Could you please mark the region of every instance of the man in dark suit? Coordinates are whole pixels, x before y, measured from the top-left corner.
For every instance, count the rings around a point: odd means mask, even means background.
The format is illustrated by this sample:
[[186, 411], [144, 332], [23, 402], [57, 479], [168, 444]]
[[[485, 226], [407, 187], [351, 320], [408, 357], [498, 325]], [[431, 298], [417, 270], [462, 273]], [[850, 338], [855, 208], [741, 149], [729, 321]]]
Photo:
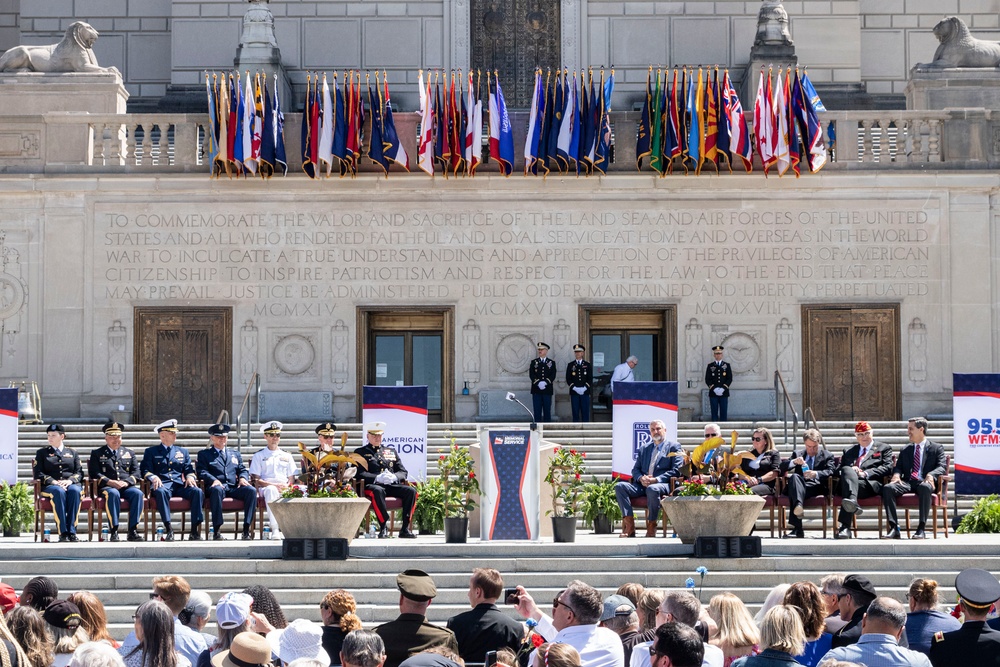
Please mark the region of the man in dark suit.
[[532, 396], [534, 417], [536, 422], [551, 422], [551, 408], [556, 376], [556, 369], [555, 362], [547, 357], [549, 346], [543, 342], [539, 342], [536, 346], [538, 355], [536, 359], [532, 360], [529, 369], [529, 378], [531, 382], [531, 388], [530, 392]]
[[155, 503], [160, 513], [165, 529], [165, 541], [174, 541], [169, 504], [170, 497], [178, 496], [188, 501], [191, 507], [192, 530], [188, 539], [201, 540], [200, 528], [203, 518], [204, 495], [198, 484], [196, 472], [186, 448], [175, 445], [178, 430], [176, 419], [169, 419], [158, 425], [155, 430], [160, 439], [160, 444], [147, 448], [144, 452], [140, 467], [141, 475], [150, 483], [150, 497]]
[[933, 667], [994, 667], [1000, 664], [1000, 632], [984, 623], [991, 607], [1000, 597], [1000, 582], [989, 572], [979, 569], [966, 569], [959, 573], [955, 580], [955, 587], [960, 597], [960, 604], [966, 620], [960, 629], [946, 633], [938, 632], [933, 637], [929, 654]]
[[829, 451], [821, 447], [822, 437], [817, 429], [807, 429], [803, 435], [803, 449], [794, 450], [790, 459], [782, 463], [787, 487], [785, 492], [789, 499], [789, 521], [791, 529], [784, 537], [789, 538], [804, 538], [804, 533], [802, 521], [804, 501], [809, 498], [822, 495], [826, 492], [829, 478], [834, 471], [834, 457]]
[[575, 359], [568, 364], [566, 371], [566, 382], [569, 387], [572, 411], [573, 422], [590, 422], [590, 400], [592, 380], [592, 365], [583, 358], [586, 347], [580, 344], [576, 344], [573, 348]]
[[367, 469], [359, 466], [357, 474], [364, 482], [364, 495], [371, 501], [379, 526], [378, 538], [388, 538], [388, 530], [387, 526], [388, 510], [385, 504], [386, 496], [398, 498], [402, 501], [402, 520], [399, 534], [399, 538], [416, 538], [410, 529], [410, 523], [416, 498], [416, 490], [406, 482], [408, 473], [396, 451], [381, 444], [385, 426], [385, 422], [373, 422], [366, 427], [368, 444], [354, 451], [367, 460]]
[[892, 471], [893, 467], [891, 446], [873, 440], [873, 429], [868, 422], [862, 421], [856, 424], [855, 433], [858, 443], [847, 450], [841, 459], [839, 491], [842, 501], [838, 519], [840, 527], [835, 535], [835, 539], [850, 539], [852, 535], [852, 516], [861, 515], [862, 511], [856, 500], [873, 497], [880, 497], [885, 479]]
[[709, 395], [712, 417], [712, 421], [726, 421], [728, 417], [728, 399], [730, 395], [729, 388], [733, 381], [733, 374], [731, 366], [723, 360], [724, 346], [717, 345], [712, 348], [714, 360], [707, 367], [705, 375], [705, 382], [709, 389]]
[[91, 451], [88, 467], [88, 472], [91, 479], [97, 481], [99, 492], [105, 497], [105, 505], [110, 524], [109, 541], [119, 542], [119, 520], [122, 497], [129, 503], [128, 541], [142, 541], [142, 537], [138, 534], [137, 525], [143, 511], [144, 499], [142, 491], [138, 486], [138, 477], [139, 467], [137, 458], [132, 450], [122, 446], [122, 434], [124, 426], [112, 420], [104, 425], [103, 430], [106, 442], [105, 446]]
[[466, 663], [483, 663], [487, 652], [505, 647], [509, 648], [516, 653], [521, 645], [524, 633], [523, 625], [500, 610], [496, 603], [503, 591], [504, 582], [500, 573], [496, 569], [475, 568], [469, 582], [468, 599], [473, 608], [450, 618], [446, 625], [455, 635], [459, 649], [459, 654]]
[[647, 497], [647, 516], [646, 537], [655, 537], [661, 497], [671, 493], [670, 479], [679, 475], [683, 460], [683, 451], [679, 443], [666, 441], [666, 426], [662, 420], [652, 420], [649, 426], [652, 441], [640, 448], [635, 460], [631, 481], [619, 481], [615, 486], [616, 497], [623, 516], [623, 528], [620, 537], [635, 537], [635, 527], [632, 498], [643, 496]]
[[926, 439], [927, 419], [922, 417], [908, 419], [907, 429], [910, 442], [900, 453], [890, 482], [882, 488], [882, 497], [888, 520], [889, 531], [886, 537], [890, 539], [900, 539], [895, 498], [906, 493], [917, 493], [919, 501], [919, 518], [917, 528], [912, 537], [914, 539], [925, 539], [925, 524], [930, 511], [932, 495], [936, 488], [938, 478], [946, 472], [946, 459], [943, 447]]
[[426, 621], [426, 611], [437, 592], [433, 579], [426, 573], [420, 570], [410, 569], [397, 576], [397, 586], [400, 592], [399, 603], [400, 615], [394, 620], [378, 626], [374, 631], [383, 639], [386, 654], [383, 667], [397, 667], [411, 655], [435, 646], [444, 646], [456, 652], [459, 650], [453, 631], [435, 625]]
[[231, 429], [228, 424], [214, 424], [207, 430], [212, 444], [197, 454], [197, 471], [199, 479], [205, 484], [214, 528], [214, 540], [223, 540], [222, 527], [224, 523], [223, 510], [223, 499], [229, 497], [242, 501], [244, 509], [244, 518], [242, 538], [247, 541], [252, 539], [252, 528], [257, 496], [256, 492], [250, 481], [250, 475], [238, 450], [227, 448], [228, 433]]
[[77, 452], [64, 446], [65, 430], [61, 424], [50, 424], [45, 431], [49, 445], [38, 450], [32, 464], [33, 477], [40, 482], [42, 496], [50, 499], [53, 510], [53, 516], [59, 535], [59, 542], [77, 542], [76, 526], [81, 504], [82, 483], [84, 475], [83, 469]]

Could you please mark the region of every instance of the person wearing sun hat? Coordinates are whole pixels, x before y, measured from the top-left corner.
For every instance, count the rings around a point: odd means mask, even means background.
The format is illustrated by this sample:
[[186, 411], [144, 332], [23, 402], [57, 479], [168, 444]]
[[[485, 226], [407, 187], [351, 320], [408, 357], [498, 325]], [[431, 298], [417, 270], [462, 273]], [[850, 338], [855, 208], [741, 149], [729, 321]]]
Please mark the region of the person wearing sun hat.
[[267, 637], [272, 653], [278, 657], [284, 665], [300, 658], [305, 658], [319, 662], [324, 667], [329, 667], [331, 659], [322, 645], [323, 633], [322, 626], [307, 619], [295, 619], [284, 628], [275, 629], [268, 633]]
[[267, 667], [271, 666], [272, 652], [271, 647], [267, 639], [262, 635], [252, 632], [243, 632], [235, 636], [229, 648], [215, 655], [211, 659], [212, 667]]
[[160, 444], [149, 447], [144, 451], [140, 467], [140, 473], [150, 486], [149, 496], [159, 511], [165, 530], [165, 541], [174, 541], [169, 503], [171, 497], [180, 497], [190, 502], [192, 526], [189, 540], [201, 540], [200, 528], [203, 518], [204, 495], [199, 485], [194, 465], [186, 448], [175, 445], [178, 431], [178, 423], [176, 419], [168, 419], [157, 426], [154, 430], [159, 436]]
[[273, 539], [282, 539], [278, 524], [270, 509], [269, 504], [281, 497], [282, 492], [289, 488], [294, 482], [298, 470], [293, 456], [279, 447], [283, 424], [278, 421], [270, 421], [262, 424], [259, 431], [265, 436], [266, 447], [255, 453], [250, 462], [249, 471], [252, 483], [256, 487], [258, 496], [264, 499]]
[[98, 481], [98, 491], [104, 498], [106, 511], [110, 526], [109, 541], [119, 542], [119, 520], [122, 497], [127, 501], [129, 514], [127, 539], [131, 542], [143, 541], [137, 530], [138, 523], [143, 513], [144, 497], [139, 485], [139, 465], [138, 458], [132, 450], [122, 445], [122, 434], [125, 429], [124, 425], [114, 421], [109, 421], [102, 428], [105, 438], [105, 446], [92, 450], [88, 464], [89, 479]]
[[20, 603], [20, 598], [14, 588], [8, 584], [4, 583], [0, 583], [0, 613], [5, 615]]
[[61, 424], [50, 424], [46, 429], [48, 445], [38, 450], [32, 463], [33, 477], [40, 482], [41, 496], [50, 500], [60, 542], [77, 542], [76, 526], [81, 504], [82, 484], [84, 473], [79, 456], [76, 451], [64, 445], [65, 429]]
[[955, 578], [955, 587], [960, 599], [960, 605], [966, 620], [960, 629], [950, 632], [938, 632], [933, 637], [929, 654], [933, 667], [994, 667], [1000, 664], [1000, 632], [986, 623], [986, 618], [992, 607], [1000, 598], [1000, 583], [990, 572], [976, 568], [962, 570]]
[[854, 429], [857, 443], [845, 451], [839, 468], [840, 486], [839, 493], [842, 498], [841, 508], [838, 517], [840, 527], [835, 535], [835, 539], [851, 539], [853, 516], [861, 516], [862, 510], [856, 502], [860, 499], [880, 497], [885, 477], [892, 473], [893, 463], [891, 446], [874, 440], [874, 434], [871, 425], [865, 421], [858, 421]]

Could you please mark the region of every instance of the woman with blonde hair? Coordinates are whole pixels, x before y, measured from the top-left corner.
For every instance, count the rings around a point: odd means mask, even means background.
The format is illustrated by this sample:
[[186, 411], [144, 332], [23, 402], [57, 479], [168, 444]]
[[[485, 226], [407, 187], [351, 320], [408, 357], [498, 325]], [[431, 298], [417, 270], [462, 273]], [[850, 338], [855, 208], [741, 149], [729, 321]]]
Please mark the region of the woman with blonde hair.
[[0, 664], [12, 667], [33, 667], [27, 655], [17, 640], [8, 627], [4, 619], [3, 614], [0, 614]]
[[26, 662], [20, 663], [21, 667], [50, 667], [54, 661], [54, 643], [47, 631], [41, 613], [29, 606], [14, 607], [7, 615], [5, 621], [14, 639], [24, 650]]
[[351, 593], [342, 589], [336, 589], [326, 594], [320, 605], [323, 627], [322, 647], [330, 657], [334, 665], [340, 664], [340, 655], [345, 637], [351, 632], [362, 628], [362, 623], [356, 613], [357, 607], [355, 599]]
[[757, 655], [740, 658], [732, 663], [732, 667], [793, 667], [801, 664], [793, 656], [802, 654], [805, 646], [805, 635], [800, 615], [794, 607], [787, 605], [778, 605], [771, 608], [763, 618], [760, 631], [761, 636], [760, 645], [765, 649]]
[[578, 650], [571, 645], [564, 643], [544, 643], [536, 650], [535, 654], [534, 667], [581, 667], [581, 659]]
[[933, 636], [938, 632], [949, 632], [963, 627], [957, 619], [937, 609], [939, 602], [936, 580], [917, 578], [911, 582], [906, 595], [910, 611], [907, 615], [905, 630], [910, 649], [928, 654]]
[[107, 618], [105, 608], [99, 599], [92, 592], [81, 590], [70, 595], [67, 600], [78, 607], [82, 621], [81, 625], [86, 631], [92, 642], [103, 642], [117, 649], [121, 645], [111, 636], [107, 628]]
[[723, 593], [712, 597], [708, 607], [708, 615], [716, 623], [718, 630], [709, 643], [722, 649], [724, 656], [724, 667], [729, 667], [736, 658], [757, 654], [760, 634], [747, 608], [739, 597], [731, 593]]
[[793, 606], [799, 613], [802, 619], [806, 642], [804, 653], [796, 656], [797, 660], [808, 667], [814, 667], [825, 654], [830, 650], [832, 642], [832, 634], [825, 631], [825, 605], [820, 588], [810, 581], [792, 583], [784, 597], [783, 604]]
[[643, 585], [635, 582], [630, 582], [620, 585], [616, 592], [617, 595], [621, 595], [629, 599], [633, 604], [638, 609], [640, 599], [645, 589]]
[[48, 632], [53, 639], [55, 657], [51, 667], [67, 667], [75, 650], [81, 645], [89, 641], [89, 637], [82, 625], [82, 619], [78, 606], [66, 600], [56, 600], [47, 606], [42, 615], [47, 627]]

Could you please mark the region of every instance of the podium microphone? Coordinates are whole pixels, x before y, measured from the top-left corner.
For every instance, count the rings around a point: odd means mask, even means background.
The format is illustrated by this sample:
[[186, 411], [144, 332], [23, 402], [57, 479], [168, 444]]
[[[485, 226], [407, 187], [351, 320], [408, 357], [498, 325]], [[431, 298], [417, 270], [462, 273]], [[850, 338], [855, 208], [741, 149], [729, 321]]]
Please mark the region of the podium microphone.
[[506, 400], [510, 401], [515, 402], [522, 407], [531, 419], [530, 426], [530, 430], [534, 431], [537, 430], [537, 425], [534, 420], [534, 416], [532, 411], [525, 406], [516, 396], [514, 392], [507, 392], [506, 396]]

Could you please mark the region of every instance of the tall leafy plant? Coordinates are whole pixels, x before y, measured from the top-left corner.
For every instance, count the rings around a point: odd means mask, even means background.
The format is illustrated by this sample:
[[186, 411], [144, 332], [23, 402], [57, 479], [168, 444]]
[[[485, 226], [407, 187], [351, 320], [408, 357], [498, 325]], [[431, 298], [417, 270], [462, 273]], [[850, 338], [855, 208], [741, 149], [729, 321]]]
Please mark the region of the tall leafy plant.
[[956, 531], [958, 533], [1000, 533], [1000, 496], [993, 494], [976, 501], [971, 511], [963, 517]]

